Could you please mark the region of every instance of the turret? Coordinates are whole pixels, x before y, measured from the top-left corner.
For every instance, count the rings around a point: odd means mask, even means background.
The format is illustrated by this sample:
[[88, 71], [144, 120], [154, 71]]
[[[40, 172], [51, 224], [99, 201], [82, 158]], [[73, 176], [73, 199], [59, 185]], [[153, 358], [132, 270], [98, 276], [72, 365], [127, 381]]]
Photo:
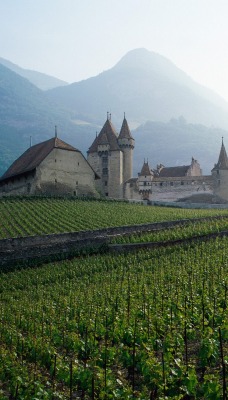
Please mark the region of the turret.
[[123, 180], [122, 172], [123, 170], [123, 153], [118, 143], [118, 136], [113, 125], [111, 121], [111, 115], [107, 112], [107, 119], [99, 134], [97, 135], [94, 141], [90, 147], [88, 151], [88, 162], [99, 176], [100, 178], [99, 182], [97, 182], [97, 188], [100, 193], [105, 196], [113, 198], [123, 198], [123, 186], [122, 188]]
[[222, 143], [220, 152], [217, 164], [216, 163], [214, 167], [212, 170], [212, 175], [214, 179], [214, 193], [223, 199], [227, 201], [228, 201], [228, 159], [225, 147], [223, 141], [223, 137], [222, 139]]
[[118, 139], [118, 142], [119, 146], [123, 153], [123, 182], [125, 182], [129, 179], [132, 178], [133, 170], [133, 153], [134, 145], [135, 141], [131, 135], [129, 127], [124, 113], [124, 117], [122, 125]]
[[148, 159], [146, 163], [145, 159], [141, 171], [138, 175], [138, 188], [143, 200], [148, 200], [150, 196], [151, 193], [152, 195], [152, 189], [153, 173], [149, 166]]

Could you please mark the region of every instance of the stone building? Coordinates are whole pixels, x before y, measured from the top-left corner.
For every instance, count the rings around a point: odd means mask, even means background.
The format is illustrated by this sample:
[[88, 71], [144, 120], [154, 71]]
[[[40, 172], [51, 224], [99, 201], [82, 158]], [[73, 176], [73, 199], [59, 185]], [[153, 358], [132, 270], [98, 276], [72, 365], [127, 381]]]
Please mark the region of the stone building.
[[117, 133], [111, 121], [111, 115], [107, 114], [107, 119], [99, 134], [95, 139], [88, 151], [88, 162], [100, 177], [101, 179], [96, 182], [97, 185], [97, 189], [101, 195], [111, 198], [122, 199], [124, 196], [123, 192], [124, 190], [124, 183], [132, 177], [133, 165], [133, 158], [134, 140], [131, 135], [127, 121], [124, 114], [122, 126], [119, 135]]
[[192, 157], [191, 164], [186, 166], [166, 167], [159, 165], [155, 169], [151, 169], [148, 163], [144, 161], [141, 172], [138, 174], [138, 178], [134, 178], [127, 181], [125, 185], [125, 197], [129, 199], [161, 201], [176, 201], [194, 194], [206, 193], [211, 194], [213, 193], [213, 181], [212, 176], [203, 176], [198, 162]]
[[119, 135], [117, 133], [111, 121], [111, 117], [108, 113], [107, 119], [99, 134], [95, 139], [88, 151], [88, 161], [93, 168], [102, 179], [96, 181], [98, 191], [102, 195], [111, 198], [134, 200], [177, 201], [192, 196], [204, 197], [208, 195], [208, 197], [215, 195], [224, 200], [228, 200], [228, 160], [223, 142], [218, 162], [212, 171], [212, 175], [203, 175], [199, 162], [192, 157], [191, 162], [187, 165], [171, 167], [166, 167], [162, 164], [158, 165], [155, 169], [151, 169], [148, 162], [144, 161], [142, 168], [137, 177], [132, 178], [134, 140], [131, 135], [125, 115]]
[[212, 176], [214, 181], [214, 193], [218, 196], [224, 199], [228, 200], [228, 159], [225, 147], [223, 141], [223, 137], [222, 139], [222, 143], [218, 161], [214, 166], [214, 167], [211, 172], [212, 172]]
[[21, 195], [38, 194], [57, 195], [98, 196], [95, 186], [95, 180], [99, 178], [95, 171], [92, 168], [79, 150], [64, 142], [58, 138], [57, 133], [54, 138], [35, 145], [26, 150], [9, 168], [0, 179], [0, 195]]
[[138, 177], [133, 178], [133, 152], [135, 142], [131, 134], [125, 115], [118, 135], [112, 123], [110, 114], [108, 114], [106, 122], [88, 150], [88, 156], [87, 161], [80, 151], [59, 139], [56, 134], [54, 138], [31, 147], [15, 161], [0, 179], [0, 196], [5, 195], [48, 194], [55, 195], [96, 196], [102, 196], [117, 199], [165, 201], [171, 202], [194, 196], [202, 197], [211, 196], [222, 201], [228, 201], [228, 159], [223, 140], [217, 164], [213, 167], [211, 175], [203, 175], [198, 161], [192, 158], [190, 164], [186, 166], [165, 167], [162, 163], [154, 169], [150, 168], [148, 161], [144, 161]]

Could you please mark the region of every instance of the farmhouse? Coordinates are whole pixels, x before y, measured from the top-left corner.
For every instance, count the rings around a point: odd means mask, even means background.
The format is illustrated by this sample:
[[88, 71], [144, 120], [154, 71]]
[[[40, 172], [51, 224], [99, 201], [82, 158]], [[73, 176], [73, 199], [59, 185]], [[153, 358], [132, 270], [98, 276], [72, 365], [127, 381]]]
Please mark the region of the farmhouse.
[[89, 196], [98, 196], [95, 186], [95, 180], [100, 178], [92, 168], [79, 150], [59, 139], [56, 132], [55, 137], [33, 146], [28, 149], [14, 162], [0, 179], [0, 195], [22, 195], [35, 194]]

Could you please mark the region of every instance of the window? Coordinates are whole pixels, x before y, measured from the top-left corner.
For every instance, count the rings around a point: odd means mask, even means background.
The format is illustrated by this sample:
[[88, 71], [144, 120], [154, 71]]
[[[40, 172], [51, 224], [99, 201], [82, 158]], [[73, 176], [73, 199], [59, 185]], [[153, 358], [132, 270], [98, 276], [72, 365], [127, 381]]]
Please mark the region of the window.
[[108, 182], [106, 180], [104, 183], [106, 187], [108, 183]]
[[108, 162], [108, 157], [107, 156], [103, 156], [102, 159], [102, 164], [107, 164]]
[[163, 186], [163, 182], [160, 182], [160, 186]]
[[105, 196], [108, 196], [108, 192], [107, 193], [106, 191]]
[[108, 175], [108, 168], [103, 168], [102, 171], [103, 175]]
[[184, 185], [184, 183], [185, 182], [181, 181], [181, 185]]
[[173, 182], [170, 182], [170, 186], [173, 186]]

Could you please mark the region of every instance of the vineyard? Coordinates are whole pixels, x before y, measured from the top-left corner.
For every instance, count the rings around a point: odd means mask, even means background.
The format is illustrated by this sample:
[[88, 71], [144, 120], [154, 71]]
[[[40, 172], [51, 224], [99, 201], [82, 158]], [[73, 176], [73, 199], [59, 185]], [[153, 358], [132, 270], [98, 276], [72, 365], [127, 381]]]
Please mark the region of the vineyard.
[[194, 237], [198, 237], [215, 233], [215, 234], [221, 232], [228, 231], [228, 217], [224, 217], [220, 219], [211, 219], [204, 221], [189, 221], [189, 223], [177, 225], [168, 229], [163, 229], [155, 230], [150, 232], [137, 234], [127, 235], [119, 235], [112, 239], [112, 243], [122, 244], [129, 243], [135, 243], [158, 242], [162, 242], [176, 240], [180, 239], [181, 240]]
[[[130, 254], [112, 254], [88, 255], [43, 265], [26, 268], [0, 274], [0, 399], [31, 400], [82, 399], [86, 400], [131, 399], [147, 400], [160, 399], [188, 400], [195, 399], [227, 400], [228, 328], [228, 239], [226, 236], [211, 240], [145, 250]], [[39, 198], [15, 199], [0, 199], [0, 238], [27, 236], [95, 229], [106, 227], [215, 216], [220, 218], [191, 222], [165, 229], [127, 236], [119, 236], [110, 240], [115, 243], [162, 242], [227, 231], [228, 215], [227, 210], [189, 210], [158, 207], [149, 207], [121, 202]]]
[[33, 235], [42, 235], [52, 233], [68, 232], [95, 229], [114, 226], [130, 225], [181, 219], [220, 215], [228, 215], [228, 210], [190, 210], [173, 208], [157, 207], [148, 207], [137, 204], [131, 204], [123, 202], [105, 201], [90, 201], [63, 199], [42, 198], [9, 198], [0, 200], [0, 239], [12, 237], [28, 236]]

